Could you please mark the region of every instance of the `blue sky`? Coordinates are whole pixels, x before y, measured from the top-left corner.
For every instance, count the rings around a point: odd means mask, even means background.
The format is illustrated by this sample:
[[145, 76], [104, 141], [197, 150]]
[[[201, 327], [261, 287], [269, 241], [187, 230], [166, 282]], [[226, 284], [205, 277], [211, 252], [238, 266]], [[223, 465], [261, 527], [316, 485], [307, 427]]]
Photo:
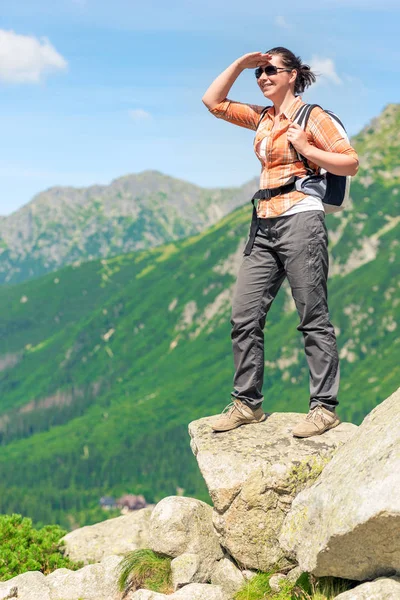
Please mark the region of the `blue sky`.
[[[201, 97], [214, 78], [240, 55], [253, 51], [264, 51], [276, 45], [287, 46], [322, 73], [318, 82], [303, 96], [306, 101], [316, 102], [340, 115], [350, 134], [355, 134], [389, 103], [400, 102], [400, 49], [397, 42], [400, 25], [400, 3], [396, 0], [339, 0], [266, 3], [237, 1], [223, 2], [188, 0], [141, 2], [122, 0], [0, 0], [0, 83], [1, 101], [0, 124], [0, 215], [9, 214], [28, 202], [37, 193], [55, 185], [87, 186], [96, 183], [106, 184], [122, 175], [153, 169], [207, 187], [240, 185], [259, 173], [259, 164], [252, 150], [253, 132], [231, 125], [213, 117], [202, 104]], [[256, 86], [253, 72], [246, 69], [235, 83], [229, 96], [237, 100], [259, 104], [267, 103]]]

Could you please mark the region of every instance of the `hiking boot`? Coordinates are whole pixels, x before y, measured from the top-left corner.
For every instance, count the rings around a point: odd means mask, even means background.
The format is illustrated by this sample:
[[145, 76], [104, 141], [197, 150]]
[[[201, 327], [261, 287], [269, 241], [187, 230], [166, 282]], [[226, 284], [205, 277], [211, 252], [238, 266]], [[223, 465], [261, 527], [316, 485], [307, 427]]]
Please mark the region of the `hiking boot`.
[[340, 421], [335, 412], [333, 412], [320, 405], [318, 405], [309, 411], [306, 417], [293, 428], [292, 432], [293, 436], [303, 438], [321, 434], [328, 430], [333, 428], [340, 424]]
[[258, 423], [264, 421], [267, 417], [267, 416], [260, 407], [254, 410], [249, 407], [239, 400], [235, 399], [228, 405], [227, 405], [216, 421], [211, 424], [213, 431], [227, 431], [238, 427], [244, 424]]

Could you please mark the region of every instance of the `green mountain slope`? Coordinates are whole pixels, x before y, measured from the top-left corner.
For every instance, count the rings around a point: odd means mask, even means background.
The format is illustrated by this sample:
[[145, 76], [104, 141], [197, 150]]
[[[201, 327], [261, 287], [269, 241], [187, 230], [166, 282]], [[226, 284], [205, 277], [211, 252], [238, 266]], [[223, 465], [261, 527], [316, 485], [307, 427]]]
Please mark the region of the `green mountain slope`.
[[129, 175], [115, 180], [108, 186], [97, 185], [82, 189], [61, 187], [53, 188], [39, 194], [29, 203], [11, 215], [0, 219], [0, 283], [14, 283], [38, 276], [76, 262], [117, 255], [135, 250], [148, 248], [194, 234], [213, 224], [235, 208], [244, 204], [252, 194], [257, 184], [253, 181], [238, 188], [222, 189], [206, 189], [162, 174], [156, 171], [146, 171], [135, 175]]
[[[0, 512], [22, 512], [40, 523], [60, 522], [64, 526], [91, 521], [100, 495], [142, 491], [149, 501], [155, 501], [183, 486], [185, 493], [206, 499], [206, 491], [190, 449], [186, 425], [193, 419], [219, 412], [229, 401], [233, 372], [230, 342], [230, 300], [251, 216], [250, 206], [244, 206], [196, 236], [147, 250], [73, 266], [25, 283], [0, 288]], [[341, 364], [340, 416], [359, 424], [364, 416], [398, 387], [400, 379], [399, 350], [399, 237], [397, 177], [394, 173], [382, 185], [378, 176], [367, 188], [356, 179], [353, 183], [353, 211], [326, 219], [331, 236], [333, 264], [339, 271], [330, 280], [330, 310], [337, 330]], [[300, 334], [296, 331], [297, 317], [285, 291], [280, 292], [271, 310], [266, 329], [266, 349], [265, 410], [270, 411], [306, 411], [308, 406], [308, 373]], [[374, 253], [364, 253], [357, 244], [368, 237], [369, 222], [375, 222]], [[369, 140], [369, 129], [359, 135], [359, 146]], [[376, 190], [374, 203], [370, 201], [372, 189]], [[361, 169], [359, 177], [365, 177], [365, 168]]]

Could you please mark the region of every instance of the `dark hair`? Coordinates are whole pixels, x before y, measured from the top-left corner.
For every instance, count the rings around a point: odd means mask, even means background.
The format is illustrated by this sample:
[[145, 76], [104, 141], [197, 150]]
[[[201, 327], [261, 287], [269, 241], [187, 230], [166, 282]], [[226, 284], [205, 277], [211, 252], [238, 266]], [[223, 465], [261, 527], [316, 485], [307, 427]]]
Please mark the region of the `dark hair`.
[[303, 64], [301, 58], [286, 48], [282, 47], [276, 47], [269, 50], [267, 53], [274, 55], [278, 55], [281, 57], [283, 65], [287, 68], [297, 71], [297, 76], [295, 82], [295, 88], [294, 90], [295, 94], [302, 94], [306, 88], [316, 81], [316, 76], [314, 72], [312, 72], [309, 65]]

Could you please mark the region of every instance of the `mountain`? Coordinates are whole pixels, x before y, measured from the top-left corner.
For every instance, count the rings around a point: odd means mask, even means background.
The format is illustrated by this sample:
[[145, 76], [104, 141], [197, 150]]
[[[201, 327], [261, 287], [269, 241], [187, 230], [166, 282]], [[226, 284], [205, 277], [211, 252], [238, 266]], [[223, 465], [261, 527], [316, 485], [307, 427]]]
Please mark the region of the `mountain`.
[[0, 219], [0, 283], [15, 283], [53, 271], [63, 266], [77, 262], [112, 256], [161, 244], [194, 234], [213, 224], [237, 207], [243, 205], [253, 194], [258, 185], [255, 179], [238, 188], [224, 188], [206, 189], [168, 176], [156, 171], [145, 171], [135, 175], [128, 175], [115, 180], [108, 186], [95, 185], [88, 188], [56, 187], [39, 194], [29, 203], [11, 215]]
[[[198, 235], [112, 258], [72, 265], [40, 278], [0, 288], [0, 512], [19, 512], [31, 516], [36, 523], [86, 524], [93, 519], [100, 496], [142, 492], [151, 503], [184, 487], [186, 495], [208, 498], [189, 446], [187, 424], [192, 420], [221, 411], [229, 401], [233, 373], [229, 321], [232, 292], [251, 218], [251, 207], [246, 204]], [[400, 106], [391, 105], [355, 139], [363, 165], [352, 186], [353, 209], [338, 215], [328, 215], [333, 273], [329, 286], [331, 316], [337, 331], [341, 364], [340, 417], [357, 423], [399, 386], [399, 239], [400, 231], [398, 199], [399, 175], [395, 165], [400, 143], [393, 135], [395, 125], [399, 131]], [[297, 326], [298, 320], [286, 288], [273, 304], [266, 326], [266, 349], [265, 410], [270, 411], [308, 411], [308, 371]]]

